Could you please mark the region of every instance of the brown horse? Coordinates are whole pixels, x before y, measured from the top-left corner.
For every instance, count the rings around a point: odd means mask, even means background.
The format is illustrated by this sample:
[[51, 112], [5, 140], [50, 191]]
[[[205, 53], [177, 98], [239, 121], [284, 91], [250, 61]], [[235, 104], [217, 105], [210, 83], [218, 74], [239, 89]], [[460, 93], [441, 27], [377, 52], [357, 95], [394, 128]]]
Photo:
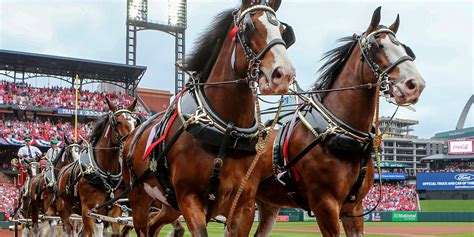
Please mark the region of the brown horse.
[[295, 117], [277, 132], [271, 134], [266, 149], [261, 165], [266, 166], [266, 177], [259, 187], [257, 197], [260, 217], [260, 221], [256, 236], [268, 236], [280, 207], [299, 207], [314, 212], [323, 236], [339, 236], [339, 219], [341, 219], [347, 236], [362, 236], [364, 226], [362, 201], [374, 183], [374, 166], [372, 158], [372, 138], [371, 131], [376, 114], [379, 86], [381, 93], [389, 97], [399, 105], [412, 104], [416, 103], [425, 85], [413, 62], [414, 54], [409, 48], [399, 42], [395, 35], [399, 26], [399, 18], [389, 27], [379, 26], [380, 18], [380, 8], [376, 8], [372, 20], [364, 35], [342, 38], [343, 45], [325, 54], [327, 61], [320, 70], [322, 74], [313, 91], [328, 90], [324, 96], [302, 96], [302, 105], [294, 115]]
[[[281, 1], [257, 1], [243, 0], [240, 8], [225, 11], [218, 16], [208, 31], [202, 35], [193, 54], [187, 61], [186, 70], [195, 72], [184, 90], [176, 98], [165, 114], [156, 116], [137, 128], [126, 141], [124, 152], [127, 166], [123, 171], [125, 184], [134, 186], [128, 196], [132, 209], [133, 221], [137, 234], [141, 236], [152, 235], [165, 224], [174, 221], [182, 212], [192, 236], [207, 236], [206, 224], [209, 219], [217, 215], [228, 215], [234, 197], [238, 191], [240, 183], [255, 157], [255, 146], [259, 133], [256, 119], [254, 87], [258, 85], [262, 93], [271, 94], [286, 93], [295, 73], [293, 67], [288, 58], [286, 50], [294, 41], [294, 36], [289, 26], [278, 21], [275, 12], [280, 5]], [[252, 176], [244, 187], [232, 220], [232, 228], [226, 229], [231, 236], [247, 236], [252, 225], [255, 206], [255, 194], [259, 180]], [[164, 204], [158, 214], [148, 223], [148, 214], [151, 205], [159, 205]]]
[[[36, 177], [41, 176], [42, 172], [41, 165], [39, 162], [33, 161], [28, 163], [20, 158], [19, 161], [15, 159], [11, 163], [18, 169], [26, 174], [26, 179], [23, 185], [20, 189], [19, 199], [17, 209], [16, 207], [14, 216], [18, 214], [21, 217], [28, 218], [33, 217], [33, 211], [30, 204], [32, 199], [31, 192], [33, 185], [33, 181]], [[31, 223], [22, 224], [23, 228], [22, 236], [28, 236], [30, 231]]]
[[[39, 227], [38, 223], [39, 215], [41, 212], [47, 216], [55, 216], [57, 212], [55, 197], [57, 186], [57, 178], [60, 170], [66, 165], [78, 160], [80, 152], [82, 149], [81, 144], [71, 143], [65, 138], [64, 140], [66, 145], [50, 164], [48, 164], [44, 172], [39, 175], [32, 178], [30, 182], [30, 198], [29, 203], [33, 225], [33, 233], [35, 236], [39, 234]], [[57, 222], [55, 221], [51, 221], [49, 222], [51, 229], [48, 236], [54, 236]]]
[[[64, 168], [59, 176], [58, 189], [58, 212], [63, 222], [65, 231], [68, 235], [72, 234], [73, 229], [69, 219], [73, 212], [82, 215], [83, 223], [87, 236], [97, 235], [101, 235], [100, 224], [94, 225], [95, 219], [87, 216], [88, 211], [109, 199], [122, 192], [121, 188], [122, 180], [120, 154], [123, 145], [123, 141], [135, 127], [138, 121], [133, 117], [131, 112], [135, 108], [136, 100], [126, 109], [119, 109], [106, 98], [110, 112], [97, 120], [92, 131], [89, 141], [81, 155], [79, 160]], [[119, 207], [113, 206], [98, 211], [99, 214], [114, 217], [118, 217], [122, 214]], [[120, 235], [119, 224], [112, 224], [113, 235]]]

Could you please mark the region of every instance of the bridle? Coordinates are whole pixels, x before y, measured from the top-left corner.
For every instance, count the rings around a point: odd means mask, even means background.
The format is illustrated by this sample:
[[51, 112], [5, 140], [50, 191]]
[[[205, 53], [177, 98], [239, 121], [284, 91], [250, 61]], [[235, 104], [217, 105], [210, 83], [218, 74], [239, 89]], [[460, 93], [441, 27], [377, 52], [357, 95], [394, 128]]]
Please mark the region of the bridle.
[[[378, 85], [380, 88], [380, 92], [382, 96], [386, 97], [389, 102], [391, 103], [390, 86], [395, 84], [400, 79], [396, 79], [394, 83], [390, 78], [390, 72], [396, 67], [400, 64], [406, 61], [414, 61], [416, 57], [409, 47], [403, 45], [408, 54], [408, 55], [403, 56], [384, 69], [383, 69], [375, 62], [371, 56], [371, 53], [374, 48], [377, 49], [379, 48], [378, 43], [375, 38], [378, 34], [382, 33], [386, 33], [391, 36], [395, 38], [395, 33], [387, 28], [381, 28], [367, 35], [363, 34], [363, 35], [356, 37], [358, 42], [361, 50], [361, 61], [362, 59], [360, 74], [361, 72], [361, 79], [363, 82], [363, 77], [362, 68], [364, 64], [364, 60], [368, 64], [374, 76], [377, 80]], [[395, 43], [393, 39], [392, 42]], [[399, 42], [395, 42], [399, 44]]]
[[[248, 67], [247, 74], [245, 79], [253, 89], [255, 87], [259, 76], [261, 72], [261, 61], [267, 52], [277, 45], [282, 45], [286, 48], [294, 43], [294, 34], [291, 27], [289, 25], [282, 23], [281, 24], [285, 25], [289, 33], [287, 33], [288, 37], [276, 38], [266, 45], [264, 49], [257, 53], [250, 47], [250, 42], [251, 34], [256, 30], [251, 15], [256, 13], [258, 11], [264, 11], [271, 20], [272, 24], [278, 25], [279, 22], [276, 18], [276, 12], [269, 6], [262, 4], [254, 5], [242, 11], [238, 10], [233, 12], [234, 18], [234, 27], [230, 35], [236, 34], [231, 38], [240, 44], [244, 51], [245, 57], [248, 63]], [[234, 68], [236, 47], [235, 45], [232, 55], [232, 68]], [[250, 84], [251, 81], [254, 85]]]
[[[122, 136], [121, 137], [118, 130], [118, 126], [117, 117], [123, 114], [127, 114], [131, 116], [133, 119], [133, 113], [130, 111], [126, 109], [121, 109], [114, 112], [110, 111], [108, 115], [109, 122], [109, 126], [112, 128], [115, 133], [115, 137], [119, 143], [120, 147], [122, 147], [126, 138], [130, 135], [129, 134]], [[109, 130], [108, 128], [105, 132], [104, 138], [105, 137], [107, 137], [108, 131]]]
[[[56, 166], [59, 161], [63, 162], [65, 161], [66, 153], [71, 151], [73, 148], [77, 147], [81, 150], [80, 151], [85, 148], [85, 147], [81, 145], [76, 143], [71, 143], [73, 144], [70, 144], [65, 147], [64, 146], [64, 151], [61, 156], [62, 157], [56, 157], [56, 159], [52, 162], [51, 162], [53, 166]], [[60, 169], [54, 168], [55, 170], [59, 170]], [[72, 161], [73, 163], [74, 161], [74, 157]]]

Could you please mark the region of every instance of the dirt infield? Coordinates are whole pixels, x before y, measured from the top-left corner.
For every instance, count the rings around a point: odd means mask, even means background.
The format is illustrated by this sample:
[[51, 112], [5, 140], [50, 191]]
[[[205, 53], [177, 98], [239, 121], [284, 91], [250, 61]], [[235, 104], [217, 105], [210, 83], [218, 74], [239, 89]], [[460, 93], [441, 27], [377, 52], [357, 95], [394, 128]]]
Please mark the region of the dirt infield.
[[[396, 236], [421, 236], [425, 237], [441, 235], [462, 234], [472, 232], [474, 235], [474, 226], [366, 226], [365, 229], [365, 234], [379, 235]], [[277, 227], [273, 228], [274, 231], [297, 232], [316, 232], [320, 233], [319, 228], [315, 227]], [[343, 229], [340, 230], [343, 232]]]

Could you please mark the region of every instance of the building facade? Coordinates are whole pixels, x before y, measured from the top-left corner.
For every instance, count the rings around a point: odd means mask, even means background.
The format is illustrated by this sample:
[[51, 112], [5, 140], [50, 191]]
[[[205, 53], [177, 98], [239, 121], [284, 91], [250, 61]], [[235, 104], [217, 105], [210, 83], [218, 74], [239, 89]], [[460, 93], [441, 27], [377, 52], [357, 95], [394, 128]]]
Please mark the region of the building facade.
[[415, 175], [417, 169], [427, 169], [427, 163], [421, 163], [421, 159], [427, 156], [443, 153], [443, 149], [446, 149], [444, 140], [424, 139], [420, 139], [416, 136], [409, 133], [414, 131], [413, 126], [418, 124], [418, 121], [413, 120], [394, 118], [390, 123], [390, 117], [379, 117], [380, 125], [380, 130], [382, 131], [387, 130], [383, 138], [383, 143], [381, 159], [384, 161], [407, 164], [411, 167], [407, 169], [410, 176]]

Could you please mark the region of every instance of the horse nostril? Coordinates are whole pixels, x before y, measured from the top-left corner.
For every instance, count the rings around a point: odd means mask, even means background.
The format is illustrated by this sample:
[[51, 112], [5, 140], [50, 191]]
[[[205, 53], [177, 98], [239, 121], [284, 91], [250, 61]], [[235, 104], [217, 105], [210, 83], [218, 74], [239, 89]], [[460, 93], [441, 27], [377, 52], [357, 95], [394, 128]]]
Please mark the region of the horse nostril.
[[280, 67], [279, 67], [275, 69], [272, 74], [272, 79], [281, 79], [283, 77], [284, 73], [283, 69]]
[[414, 90], [417, 86], [417, 84], [416, 84], [414, 79], [410, 79], [405, 82], [405, 86], [410, 90]]

